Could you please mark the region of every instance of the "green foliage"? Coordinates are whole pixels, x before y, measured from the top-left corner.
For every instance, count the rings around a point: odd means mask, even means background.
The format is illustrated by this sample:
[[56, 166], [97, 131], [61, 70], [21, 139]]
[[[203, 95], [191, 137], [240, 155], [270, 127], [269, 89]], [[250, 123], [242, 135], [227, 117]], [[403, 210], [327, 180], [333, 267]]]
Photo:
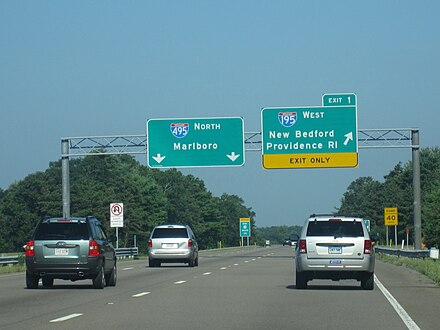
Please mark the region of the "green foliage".
[[377, 253], [377, 257], [381, 260], [390, 263], [401, 266], [405, 266], [411, 268], [433, 280], [437, 285], [440, 285], [440, 264], [438, 260], [430, 259], [421, 259], [402, 257], [393, 256]]
[[301, 232], [302, 228], [301, 226], [274, 226], [270, 227], [256, 228], [257, 244], [260, 245], [264, 245], [265, 240], [270, 240], [271, 244], [282, 244], [285, 238], [295, 238], [295, 236], [299, 236]]
[[[165, 171], [152, 170], [138, 163], [133, 157], [126, 155], [119, 156], [103, 155], [74, 159], [69, 162], [71, 191], [71, 216], [93, 215], [102, 221], [108, 232], [115, 232], [110, 226], [109, 205], [113, 202], [124, 202], [124, 227], [118, 229], [120, 247], [133, 246], [135, 234], [141, 253], [146, 251], [150, 232], [155, 225], [166, 223], [184, 223], [190, 225], [201, 242], [201, 248], [215, 248], [221, 240], [223, 246], [237, 246], [239, 242], [238, 222], [240, 217], [255, 217], [255, 213], [245, 206], [243, 200], [237, 196], [224, 195], [220, 197], [214, 197], [206, 188], [203, 181], [190, 175], [186, 176], [174, 169]], [[49, 168], [44, 172], [35, 173], [12, 185], [6, 190], [0, 190], [0, 252], [19, 251], [31, 235], [37, 222], [45, 216], [62, 216], [62, 206], [61, 161], [50, 163]]]
[[[384, 207], [397, 207], [399, 220], [398, 235], [401, 239], [406, 239], [406, 228], [413, 232], [413, 181], [412, 162], [405, 164], [397, 164], [389, 174], [385, 176], [383, 184], [368, 177], [361, 177], [351, 183], [343, 197], [338, 212], [342, 214], [350, 214], [357, 215], [371, 220], [371, 231], [374, 236], [385, 237], [385, 228], [383, 218]], [[422, 227], [424, 239], [428, 246], [440, 246], [440, 149], [436, 148], [427, 148], [420, 151], [421, 171]]]

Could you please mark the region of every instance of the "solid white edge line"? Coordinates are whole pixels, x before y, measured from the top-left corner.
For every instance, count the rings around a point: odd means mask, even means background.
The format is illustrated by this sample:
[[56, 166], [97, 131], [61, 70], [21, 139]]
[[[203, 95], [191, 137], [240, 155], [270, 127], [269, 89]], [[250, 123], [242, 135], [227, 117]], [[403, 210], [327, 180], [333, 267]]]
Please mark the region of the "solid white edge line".
[[76, 317], [82, 316], [84, 314], [78, 313], [73, 313], [75, 314], [71, 314], [60, 318], [55, 319], [50, 321], [50, 323], [59, 322], [65, 321]]
[[142, 296], [150, 294], [150, 292], [143, 292], [139, 293], [131, 296], [135, 298], [139, 297], [143, 297]]
[[375, 274], [374, 276], [374, 280], [378, 287], [390, 303], [397, 313], [409, 330], [421, 330], [418, 326], [412, 319], [404, 309], [398, 302], [385, 287], [379, 280]]

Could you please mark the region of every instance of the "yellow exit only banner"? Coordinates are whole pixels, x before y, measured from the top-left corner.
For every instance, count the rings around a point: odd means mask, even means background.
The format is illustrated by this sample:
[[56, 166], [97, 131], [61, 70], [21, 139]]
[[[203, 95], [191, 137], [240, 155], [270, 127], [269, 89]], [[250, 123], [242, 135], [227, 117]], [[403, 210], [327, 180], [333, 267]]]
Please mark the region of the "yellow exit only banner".
[[303, 168], [324, 168], [347, 167], [356, 167], [358, 164], [358, 152], [348, 152], [346, 153], [332, 153], [324, 154], [326, 153], [308, 154], [263, 154], [263, 167], [267, 169]]

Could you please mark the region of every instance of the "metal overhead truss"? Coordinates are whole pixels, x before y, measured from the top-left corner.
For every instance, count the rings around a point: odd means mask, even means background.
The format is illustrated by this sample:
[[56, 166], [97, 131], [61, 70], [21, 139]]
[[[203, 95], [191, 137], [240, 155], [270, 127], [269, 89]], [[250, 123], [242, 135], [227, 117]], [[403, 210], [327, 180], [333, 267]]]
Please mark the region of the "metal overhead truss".
[[[148, 142], [146, 135], [122, 135], [118, 136], [106, 136], [76, 137], [62, 138], [62, 142], [67, 143], [67, 148], [63, 148], [62, 157], [70, 157], [107, 154], [111, 155], [122, 154], [146, 154]], [[418, 142], [415, 146], [412, 136], [413, 132], [419, 130], [417, 129], [402, 128], [404, 129], [362, 129], [358, 130], [358, 148], [418, 148]], [[261, 151], [261, 132], [244, 132], [245, 151]]]
[[[70, 190], [69, 157], [75, 157], [95, 155], [140, 154], [147, 154], [148, 143], [146, 135], [123, 135], [119, 136], [72, 137], [61, 139], [62, 173], [63, 217], [70, 217]], [[413, 193], [415, 248], [421, 249], [421, 206], [420, 173], [419, 130], [414, 128], [394, 129], [358, 129], [358, 148], [412, 148], [413, 178]], [[261, 132], [244, 132], [245, 151], [262, 151], [262, 141]]]

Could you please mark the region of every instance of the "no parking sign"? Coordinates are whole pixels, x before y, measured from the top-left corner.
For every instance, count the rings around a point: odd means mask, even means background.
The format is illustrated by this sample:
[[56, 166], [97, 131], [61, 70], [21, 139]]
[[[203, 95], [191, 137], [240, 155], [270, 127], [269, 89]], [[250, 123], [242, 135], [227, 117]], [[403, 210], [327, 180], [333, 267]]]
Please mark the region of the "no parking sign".
[[123, 227], [123, 214], [124, 212], [123, 203], [111, 203], [110, 206], [110, 226], [113, 227]]

